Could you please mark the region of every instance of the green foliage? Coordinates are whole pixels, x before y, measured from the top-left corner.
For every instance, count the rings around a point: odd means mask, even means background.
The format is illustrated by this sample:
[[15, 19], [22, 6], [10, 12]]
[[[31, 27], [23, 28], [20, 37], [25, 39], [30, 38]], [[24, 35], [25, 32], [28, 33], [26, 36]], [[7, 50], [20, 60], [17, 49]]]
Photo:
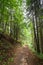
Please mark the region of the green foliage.
[[[19, 23], [23, 21], [23, 17], [22, 13], [23, 15], [21, 7], [22, 5], [22, 0], [1, 0], [0, 3], [0, 7], [1, 5], [0, 10], [0, 29], [3, 29], [3, 31], [9, 34], [9, 30], [10, 32], [14, 29], [14, 25], [16, 28], [17, 30], [17, 26], [15, 26], [15, 22], [18, 24], [21, 24]], [[14, 33], [13, 31], [12, 35]], [[10, 31], [9, 29], [10, 27]], [[11, 25], [12, 25], [12, 26], [11, 27]], [[4, 26], [5, 26], [5, 27], [4, 28]], [[19, 26], [18, 27], [19, 29]]]
[[[0, 7], [1, 5], [0, 10], [0, 32], [3, 31], [3, 32], [13, 36], [15, 40], [16, 39], [17, 40], [21, 38], [24, 40], [26, 40], [26, 44], [28, 42], [29, 44], [32, 43], [32, 37], [34, 37], [33, 34], [32, 30], [33, 32], [33, 27], [32, 23], [27, 22], [29, 23], [24, 23], [24, 17], [22, 9], [22, 0], [0, 0]], [[31, 3], [31, 0], [26, 0], [27, 5], [28, 7]], [[42, 18], [43, 18], [43, 16], [39, 17]], [[25, 20], [25, 22], [26, 22], [26, 21]], [[28, 41], [28, 40], [29, 40], [30, 41]]]
[[[0, 15], [1, 19], [1, 28], [2, 26], [1, 30], [2, 28], [4, 32], [8, 34], [11, 33], [9, 34], [13, 36], [15, 40], [22, 40], [23, 44], [24, 42], [25, 40], [25, 44], [26, 42], [28, 44], [29, 42], [29, 44], [33, 42], [30, 41], [32, 40], [31, 31], [31, 23], [24, 23], [23, 19], [24, 21], [24, 16], [23, 18], [24, 14], [23, 16], [22, 5], [22, 0], [5, 0], [3, 1], [4, 0], [0, 1], [1, 5], [0, 9], [1, 13], [0, 11], [1, 17]], [[27, 5], [30, 4], [30, 0], [27, 0]], [[5, 24], [5, 28], [4, 26]], [[3, 24], [2, 25], [2, 23], [3, 23]], [[9, 30], [9, 28], [10, 28], [10, 29]]]
[[43, 54], [41, 52], [40, 54], [36, 53], [37, 56], [41, 59], [43, 59]]
[[31, 0], [26, 0], [27, 6], [29, 6], [31, 2]]

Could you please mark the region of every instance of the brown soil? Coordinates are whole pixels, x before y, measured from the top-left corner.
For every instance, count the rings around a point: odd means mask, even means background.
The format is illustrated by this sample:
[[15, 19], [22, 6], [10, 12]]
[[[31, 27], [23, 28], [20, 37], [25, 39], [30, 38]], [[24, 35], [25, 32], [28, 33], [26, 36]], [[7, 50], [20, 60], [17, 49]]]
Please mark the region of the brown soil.
[[33, 53], [32, 52], [28, 47], [27, 45], [23, 47], [18, 46], [20, 47], [17, 47], [16, 51], [15, 52], [14, 62], [9, 64], [10, 65], [43, 65], [43, 60], [39, 58]]
[[[36, 56], [35, 53], [34, 53], [28, 48], [27, 44], [26, 46], [21, 47], [20, 44], [17, 44], [16, 47], [15, 46], [13, 46], [10, 44], [10, 46], [12, 46], [12, 47], [10, 47], [8, 50], [7, 48], [4, 48], [4, 46], [3, 45], [0, 45], [0, 50], [2, 53], [0, 53], [0, 58], [3, 55], [3, 50], [5, 53], [4, 55], [6, 54], [7, 56], [5, 58], [3, 58], [2, 62], [0, 61], [0, 64], [3, 65], [4, 62], [8, 60], [8, 57], [10, 57], [13, 56], [14, 59], [13, 59], [13, 62], [7, 62], [7, 64], [6, 65], [43, 65], [43, 59], [41, 59]], [[8, 43], [10, 42], [11, 38], [9, 37], [9, 39], [8, 38], [6, 38], [6, 36], [2, 36], [1, 34], [0, 38], [2, 40], [2, 37], [4, 39], [4, 42], [7, 42], [7, 43], [5, 43], [6, 46], [8, 45], [6, 45]], [[5, 40], [5, 38], [7, 39]], [[5, 49], [7, 50], [5, 51]], [[14, 42], [13, 42], [15, 44]], [[12, 54], [14, 54], [12, 55]], [[10, 40], [9, 39], [10, 39]], [[11, 42], [12, 43], [12, 42]], [[13, 56], [14, 55], [14, 56]]]

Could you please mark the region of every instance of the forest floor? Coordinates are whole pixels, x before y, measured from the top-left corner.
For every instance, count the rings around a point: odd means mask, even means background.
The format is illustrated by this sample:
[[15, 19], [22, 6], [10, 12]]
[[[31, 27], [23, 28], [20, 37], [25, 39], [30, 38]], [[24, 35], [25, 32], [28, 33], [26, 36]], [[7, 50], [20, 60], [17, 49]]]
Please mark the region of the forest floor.
[[[35, 55], [35, 53], [32, 52], [32, 51], [29, 49], [28, 45], [25, 45], [25, 46], [20, 46], [20, 44], [17, 44], [14, 48], [14, 45], [11, 45], [10, 43], [8, 44], [8, 41], [7, 44], [5, 43], [6, 42], [4, 39], [3, 43], [1, 42], [1, 44], [0, 44], [0, 65], [43, 65], [43, 59], [41, 59]], [[10, 45], [9, 44], [10, 44]]]
[[[39, 58], [29, 49], [27, 45], [23, 46], [25, 47], [19, 47], [21, 46], [17, 47], [17, 48], [15, 52], [14, 62], [9, 65], [43, 65], [43, 60]], [[15, 49], [14, 48], [14, 50], [15, 50]]]

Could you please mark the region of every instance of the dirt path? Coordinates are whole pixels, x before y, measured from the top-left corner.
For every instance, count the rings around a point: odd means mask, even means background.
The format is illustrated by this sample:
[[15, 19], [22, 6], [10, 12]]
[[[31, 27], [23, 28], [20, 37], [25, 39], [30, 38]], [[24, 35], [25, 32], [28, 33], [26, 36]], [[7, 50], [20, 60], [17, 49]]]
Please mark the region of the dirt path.
[[[43, 65], [43, 60], [38, 58], [35, 54], [35, 53], [32, 52], [28, 47], [27, 45], [22, 47], [18, 44], [17, 47], [13, 47], [13, 49], [10, 48], [8, 49], [6, 48], [4, 49], [4, 46], [0, 47], [0, 48], [3, 48], [2, 50], [2, 53], [0, 55], [0, 57], [3, 56], [3, 60], [2, 61], [0, 61], [0, 63], [1, 65]], [[12, 59], [11, 57], [13, 56], [13, 62], [9, 61], [7, 62], [8, 58], [11, 58]], [[5, 45], [5, 47], [8, 47]], [[7, 56], [5, 56], [6, 54]], [[4, 51], [5, 51], [5, 54]], [[1, 49], [0, 50], [1, 51]], [[6, 49], [6, 51], [5, 50]], [[12, 54], [14, 54], [12, 55]], [[4, 53], [4, 54], [3, 53]], [[3, 55], [4, 55], [4, 56]], [[13, 55], [14, 55], [14, 56]], [[7, 63], [6, 62], [7, 62]], [[5, 64], [6, 63], [6, 64]]]
[[43, 60], [39, 59], [36, 55], [35, 57], [35, 54], [31, 52], [32, 51], [28, 49], [28, 46], [24, 46], [26, 47], [19, 47], [17, 48], [15, 53], [14, 62], [9, 65], [43, 65]]
[[[2, 57], [2, 61], [0, 61], [0, 65], [43, 65], [43, 60], [38, 58], [38, 57], [36, 56], [35, 53], [32, 52], [28, 47], [27, 45], [23, 47], [20, 46], [20, 44], [17, 43], [18, 44], [14, 43], [13, 39], [9, 37], [6, 38], [7, 37], [2, 35], [0, 37], [2, 42], [3, 41], [2, 43], [0, 44], [0, 59]], [[7, 62], [8, 58], [12, 56], [13, 53], [14, 56], [13, 57], [14, 59], [13, 59], [13, 62], [10, 62], [9, 61]], [[11, 43], [12, 43], [13, 40], [14, 45], [11, 44], [9, 43], [11, 39]], [[16, 48], [15, 46], [17, 46]], [[7, 62], [7, 64], [5, 64]], [[2, 37], [1, 37], [2, 36]], [[5, 38], [6, 38], [6, 39]], [[4, 42], [4, 43], [3, 42]], [[16, 44], [16, 45], [15, 44]], [[15, 45], [15, 46], [14, 46]], [[9, 48], [8, 47], [9, 47]]]

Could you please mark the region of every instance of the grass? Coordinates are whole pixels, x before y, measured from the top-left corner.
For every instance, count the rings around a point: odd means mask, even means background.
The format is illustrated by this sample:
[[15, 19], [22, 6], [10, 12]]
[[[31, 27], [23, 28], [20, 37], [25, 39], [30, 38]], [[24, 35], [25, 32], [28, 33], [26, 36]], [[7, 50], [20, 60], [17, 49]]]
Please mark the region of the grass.
[[38, 53], [35, 54], [41, 59], [43, 59], [43, 54], [41, 52], [40, 54]]

